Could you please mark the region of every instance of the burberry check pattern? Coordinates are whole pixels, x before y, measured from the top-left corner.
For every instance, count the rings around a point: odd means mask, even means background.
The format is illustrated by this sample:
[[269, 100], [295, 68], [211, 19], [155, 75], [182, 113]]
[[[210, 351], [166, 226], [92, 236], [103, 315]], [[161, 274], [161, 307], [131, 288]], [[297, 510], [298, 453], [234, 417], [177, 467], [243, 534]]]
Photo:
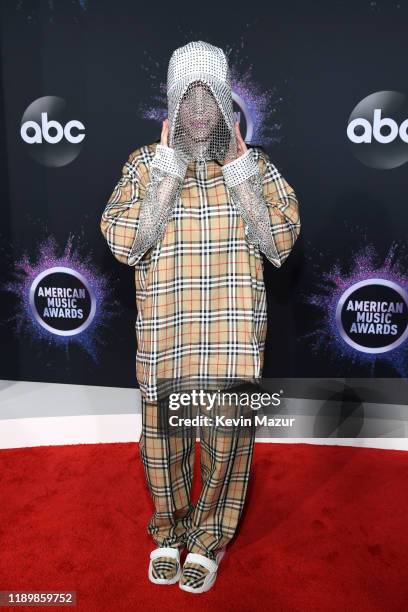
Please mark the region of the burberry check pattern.
[[[249, 480], [256, 429], [253, 425], [229, 427], [205, 426], [200, 427], [200, 463], [202, 483], [201, 492], [195, 506], [190, 502], [194, 464], [196, 432], [194, 428], [187, 428], [182, 435], [169, 435], [159, 427], [159, 406], [157, 402], [147, 402], [142, 394], [142, 433], [139, 443], [140, 454], [155, 510], [148, 525], [148, 531], [159, 547], [187, 547], [189, 551], [201, 554], [214, 560], [216, 551], [225, 546], [234, 536], [242, 513]], [[194, 563], [183, 579], [189, 584], [191, 579], [196, 587], [202, 584], [206, 570]], [[220, 408], [227, 417], [237, 417], [242, 410], [238, 405]], [[191, 405], [184, 415], [194, 416]], [[205, 403], [201, 409], [205, 413]]]
[[[183, 185], [163, 234], [134, 265], [137, 313], [135, 329], [137, 338], [136, 375], [142, 393], [150, 403], [158, 400], [157, 380], [197, 376], [201, 379], [258, 378], [262, 372], [267, 318], [262, 253], [252, 231], [248, 234], [248, 229], [223, 175], [223, 168], [227, 177], [229, 164], [223, 166], [214, 160], [188, 163]], [[139, 148], [132, 152], [122, 169], [122, 173], [102, 214], [101, 230], [111, 251], [118, 261], [128, 265], [138, 228], [141, 207], [149, 185], [149, 169], [156, 152], [157, 142]], [[266, 209], [269, 215], [270, 227], [278, 258], [271, 259], [274, 266], [281, 266], [289, 255], [300, 232], [299, 208], [296, 194], [261, 147], [251, 147], [251, 154], [259, 169]], [[238, 176], [240, 158], [231, 163], [235, 171], [231, 176]], [[245, 154], [242, 164], [249, 158]]]
[[[253, 379], [261, 376], [263, 361], [267, 317], [261, 246], [267, 241], [258, 239], [253, 223], [249, 228], [245, 219], [253, 219], [248, 194], [254, 175], [249, 162], [255, 162], [259, 170], [257, 181], [261, 181], [266, 211], [269, 216], [273, 248], [263, 253], [276, 266], [281, 266], [289, 255], [300, 231], [298, 202], [294, 191], [260, 147], [253, 147], [250, 153], [223, 166], [214, 160], [190, 162], [172, 212], [164, 231], [152, 246], [134, 262], [131, 254], [139, 227], [141, 208], [149, 186], [151, 161], [155, 158], [157, 142], [139, 148], [131, 153], [102, 215], [101, 230], [113, 254], [122, 264], [134, 265], [137, 309], [136, 332], [137, 341], [136, 374], [141, 391], [142, 407], [142, 429], [140, 452], [155, 510], [147, 528], [158, 546], [186, 547], [213, 560], [216, 552], [234, 537], [243, 508], [253, 453], [254, 431], [240, 427], [231, 435], [205, 426], [200, 432], [202, 489], [196, 505], [190, 503], [194, 460], [195, 436], [169, 436], [158, 427], [157, 380], [193, 377], [226, 380], [232, 378]], [[194, 563], [183, 576], [183, 582], [197, 588], [203, 583], [206, 569]], [[158, 574], [171, 574], [175, 568], [160, 566]], [[242, 215], [243, 205], [248, 207], [248, 215]], [[246, 195], [237, 207], [241, 191]]]
[[169, 580], [175, 577], [177, 573], [179, 565], [177, 561], [170, 557], [163, 556], [158, 558], [153, 561], [152, 565], [153, 569], [152, 574], [155, 579], [164, 579]]
[[181, 584], [189, 586], [196, 589], [202, 587], [208, 570], [202, 566], [198, 564], [189, 563], [185, 563], [183, 567], [182, 575], [180, 581]]

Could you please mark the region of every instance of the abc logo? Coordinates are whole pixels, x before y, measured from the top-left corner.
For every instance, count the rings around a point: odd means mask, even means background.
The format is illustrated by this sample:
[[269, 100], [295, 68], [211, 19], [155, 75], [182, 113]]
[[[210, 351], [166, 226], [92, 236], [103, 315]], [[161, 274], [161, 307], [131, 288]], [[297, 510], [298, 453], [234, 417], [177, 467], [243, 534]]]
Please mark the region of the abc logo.
[[365, 98], [355, 107], [348, 120], [347, 135], [354, 156], [368, 166], [381, 169], [388, 169], [398, 167], [408, 161], [408, 101], [406, 95], [393, 91], [381, 91], [370, 95]]
[[[75, 143], [79, 143], [84, 139], [85, 135], [78, 132], [78, 130], [85, 130], [84, 126], [80, 121], [74, 120], [69, 121], [64, 127], [56, 120], [49, 120], [48, 116], [46, 112], [41, 112], [41, 124], [31, 120], [24, 122], [21, 128], [21, 135], [24, 141], [30, 144], [37, 143], [41, 143], [44, 141], [54, 144], [60, 142], [64, 137], [68, 142]], [[51, 128], [56, 131], [55, 137], [50, 134]], [[32, 128], [33, 133], [29, 136], [29, 128]], [[75, 137], [73, 130], [75, 128], [77, 129], [77, 134]]]
[[[350, 140], [355, 143], [371, 143], [373, 138], [378, 142], [383, 143], [389, 143], [394, 141], [399, 136], [406, 144], [408, 141], [408, 119], [402, 122], [400, 126], [392, 119], [385, 117], [381, 118], [382, 109], [375, 108], [374, 113], [373, 122], [372, 126], [369, 121], [363, 118], [358, 118], [351, 121], [348, 126], [347, 130], [347, 134]], [[356, 134], [355, 129], [361, 126], [363, 129], [361, 135]], [[381, 130], [388, 127], [388, 134], [384, 134]]]
[[53, 96], [46, 96], [36, 100], [26, 109], [21, 122], [20, 134], [29, 154], [41, 164], [51, 167], [60, 167], [71, 163], [80, 153], [85, 136], [85, 125], [80, 121], [72, 118], [72, 114], [67, 112], [67, 106], [64, 99]]

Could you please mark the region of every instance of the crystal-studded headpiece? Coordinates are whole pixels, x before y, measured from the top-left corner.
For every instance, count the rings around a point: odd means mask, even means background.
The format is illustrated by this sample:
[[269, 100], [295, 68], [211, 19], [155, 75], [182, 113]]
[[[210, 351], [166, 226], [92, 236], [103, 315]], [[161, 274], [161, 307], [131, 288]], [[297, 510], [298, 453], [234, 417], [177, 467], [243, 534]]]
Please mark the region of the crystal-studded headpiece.
[[223, 163], [230, 145], [235, 141], [233, 107], [230, 72], [226, 56], [222, 49], [202, 41], [193, 41], [175, 50], [170, 59], [168, 67], [167, 88], [169, 131], [169, 146], [175, 148], [187, 161], [215, 159]]

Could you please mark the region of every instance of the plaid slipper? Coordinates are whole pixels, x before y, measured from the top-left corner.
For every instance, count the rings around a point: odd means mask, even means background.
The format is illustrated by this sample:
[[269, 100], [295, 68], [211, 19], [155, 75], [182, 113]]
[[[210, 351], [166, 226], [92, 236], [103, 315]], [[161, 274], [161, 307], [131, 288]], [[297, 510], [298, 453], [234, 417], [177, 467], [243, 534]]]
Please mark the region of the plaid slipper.
[[216, 581], [218, 566], [225, 553], [225, 549], [221, 549], [217, 552], [214, 560], [197, 553], [189, 553], [186, 558], [184, 563], [182, 572], [179, 583], [180, 589], [194, 593], [200, 593], [208, 591]]
[[180, 554], [180, 550], [176, 548], [166, 547], [159, 547], [151, 552], [148, 574], [149, 580], [155, 584], [174, 584], [179, 580], [181, 573]]

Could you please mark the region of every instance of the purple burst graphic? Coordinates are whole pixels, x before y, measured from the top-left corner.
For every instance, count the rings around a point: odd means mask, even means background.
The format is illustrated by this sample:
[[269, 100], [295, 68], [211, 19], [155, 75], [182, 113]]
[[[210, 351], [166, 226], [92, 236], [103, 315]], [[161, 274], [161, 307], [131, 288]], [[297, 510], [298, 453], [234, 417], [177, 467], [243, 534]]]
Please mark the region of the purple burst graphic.
[[[99, 345], [104, 347], [106, 343], [102, 340], [101, 328], [108, 325], [111, 318], [119, 314], [118, 301], [113, 299], [112, 281], [106, 274], [102, 275], [93, 265], [91, 254], [85, 255], [80, 254], [74, 247], [74, 235], [70, 234], [63, 252], [59, 256], [57, 243], [53, 236], [48, 237], [40, 247], [37, 255], [31, 260], [26, 253], [14, 265], [14, 280], [2, 284], [1, 289], [12, 293], [16, 296], [17, 302], [15, 313], [8, 321], [12, 324], [19, 335], [25, 334], [33, 341], [45, 341], [49, 345], [64, 347], [68, 355], [69, 346], [74, 343], [83, 347], [96, 363]], [[90, 324], [82, 331], [73, 335], [59, 335], [48, 330], [39, 323], [30, 302], [30, 290], [35, 279], [42, 273], [54, 267], [66, 268], [81, 276], [85, 279], [96, 304], [95, 314]]]
[[[337, 260], [331, 268], [327, 270], [324, 262], [327, 261], [327, 253], [320, 253], [309, 244], [310, 251], [308, 257], [313, 263], [317, 277], [321, 280], [316, 283], [317, 290], [311, 294], [303, 292], [302, 297], [305, 302], [313, 306], [318, 310], [319, 318], [318, 328], [314, 331], [303, 335], [298, 341], [307, 340], [312, 351], [326, 356], [331, 360], [339, 364], [349, 363], [352, 367], [356, 364], [369, 366], [370, 376], [374, 376], [376, 361], [385, 361], [393, 367], [399, 376], [403, 377], [407, 376], [408, 368], [408, 342], [403, 342], [398, 347], [388, 351], [373, 353], [358, 350], [349, 345], [340, 335], [336, 319], [336, 310], [340, 299], [347, 289], [359, 282], [371, 279], [382, 279], [394, 283], [406, 291], [408, 287], [406, 272], [407, 268], [407, 257], [406, 246], [393, 241], [382, 263], [373, 244], [367, 242], [367, 236], [363, 232], [358, 236], [366, 243], [355, 253], [350, 255], [348, 259]], [[315, 260], [319, 256], [323, 258], [321, 262]], [[348, 269], [347, 273], [344, 268]]]
[[265, 146], [277, 144], [281, 142], [283, 137], [281, 132], [282, 124], [275, 120], [275, 115], [278, 113], [279, 105], [283, 103], [283, 97], [278, 94], [276, 85], [271, 88], [264, 90], [261, 87], [254, 79], [252, 75], [253, 65], [249, 66], [244, 72], [241, 72], [236, 65], [230, 63], [233, 95], [235, 99], [241, 107], [245, 106], [245, 114], [247, 121], [247, 136], [243, 135], [247, 143], [261, 144]]

